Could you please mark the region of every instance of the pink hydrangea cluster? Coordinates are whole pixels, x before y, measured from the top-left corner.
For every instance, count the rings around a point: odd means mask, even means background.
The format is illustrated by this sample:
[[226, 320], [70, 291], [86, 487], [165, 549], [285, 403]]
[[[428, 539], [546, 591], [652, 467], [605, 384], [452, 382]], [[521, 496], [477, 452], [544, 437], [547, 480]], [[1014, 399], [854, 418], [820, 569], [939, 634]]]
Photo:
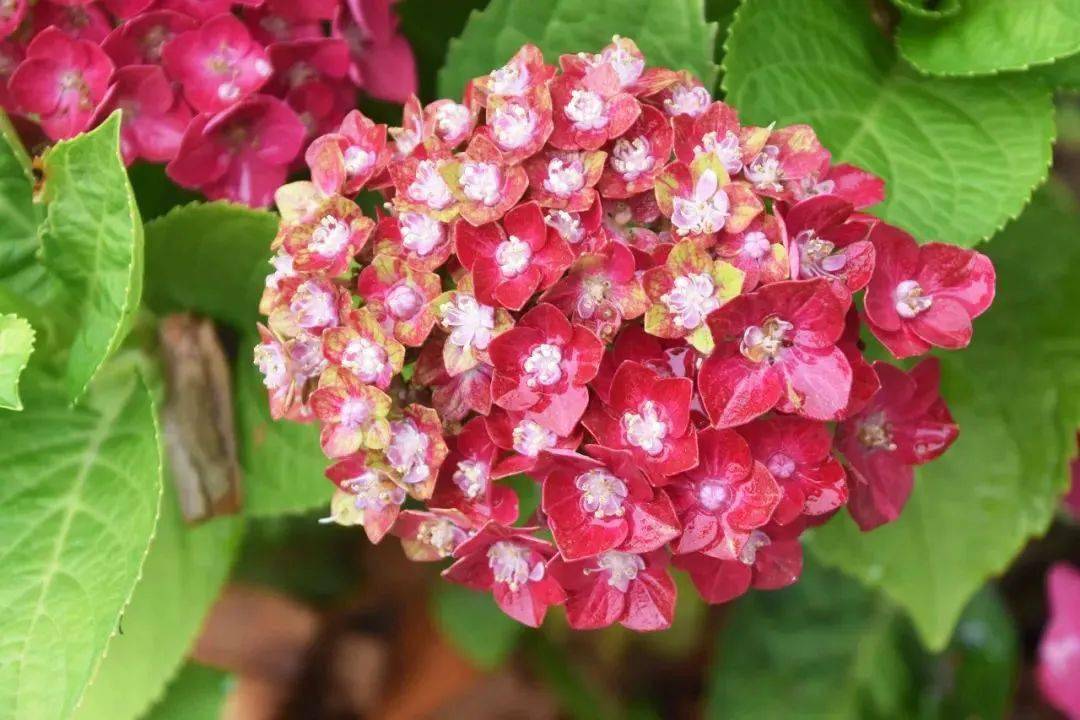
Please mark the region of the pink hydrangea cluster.
[[[641, 631], [668, 627], [676, 603], [670, 566], [685, 570], [707, 602], [723, 603], [753, 588], [776, 589], [796, 581], [802, 566], [800, 534], [846, 506], [864, 530], [897, 518], [913, 486], [913, 468], [942, 454], [958, 434], [939, 392], [939, 364], [929, 358], [907, 370], [864, 358], [859, 334], [864, 325], [899, 359], [969, 343], [973, 319], [988, 308], [994, 293], [994, 270], [985, 255], [946, 244], [924, 243], [862, 211], [883, 199], [883, 181], [851, 165], [833, 163], [809, 126], [751, 127], [688, 73], [649, 67], [634, 41], [618, 37], [598, 54], [563, 55], [555, 69], [534, 46], [524, 46], [506, 65], [470, 82], [462, 101], [406, 102], [402, 127], [387, 129], [354, 112], [305, 152], [312, 179], [281, 187], [276, 197], [282, 220], [261, 309], [268, 319], [254, 358], [264, 374], [274, 417], [318, 424], [335, 491], [331, 520], [361, 525], [373, 543], [397, 535], [411, 560], [451, 560], [446, 579], [491, 592], [506, 614], [537, 626], [550, 606], [565, 604], [570, 626], [585, 629], [617, 623]], [[520, 518], [520, 498], [505, 478], [523, 474], [539, 485], [540, 508]], [[362, 189], [381, 193], [386, 208], [373, 220], [351, 198]], [[852, 303], [861, 290], [863, 314]]]
[[410, 46], [398, 30], [390, 0], [39, 0], [0, 1], [0, 108], [37, 126], [51, 140], [65, 139], [93, 127], [118, 108], [122, 111], [121, 149], [125, 160], [167, 163], [168, 176], [180, 185], [209, 196], [265, 207], [310, 139], [336, 129], [356, 103], [357, 88], [376, 98], [402, 103], [417, 89], [415, 63]]

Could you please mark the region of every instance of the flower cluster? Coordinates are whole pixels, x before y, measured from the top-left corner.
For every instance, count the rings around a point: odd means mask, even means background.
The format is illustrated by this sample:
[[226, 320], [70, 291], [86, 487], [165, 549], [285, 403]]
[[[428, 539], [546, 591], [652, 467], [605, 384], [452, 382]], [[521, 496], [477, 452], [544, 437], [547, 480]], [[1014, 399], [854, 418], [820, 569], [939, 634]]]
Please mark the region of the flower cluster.
[[337, 127], [355, 105], [357, 88], [377, 98], [403, 103], [416, 89], [415, 61], [407, 41], [397, 32], [392, 0], [60, 0], [8, 0], [0, 3], [0, 107], [20, 118], [27, 131], [44, 133], [50, 141], [67, 138], [93, 127], [118, 108], [122, 113], [121, 150], [127, 164], [139, 159], [167, 165], [167, 174], [179, 185], [198, 190], [210, 198], [224, 198], [256, 206], [267, 206], [308, 141]]
[[[283, 219], [261, 309], [268, 319], [256, 352], [275, 418], [319, 422], [334, 484], [331, 520], [361, 526], [374, 543], [392, 533], [413, 560], [454, 559], [444, 573], [448, 580], [491, 591], [506, 614], [535, 627], [551, 605], [564, 604], [573, 628], [619, 624], [641, 631], [669, 626], [676, 598], [670, 566], [686, 571], [707, 602], [722, 603], [752, 588], [778, 588], [796, 581], [802, 567], [801, 533], [846, 506], [863, 530], [896, 519], [912, 488], [913, 468], [946, 451], [958, 430], [939, 395], [938, 363], [930, 358], [908, 370], [864, 359], [859, 333], [864, 326], [898, 359], [968, 344], [973, 321], [993, 300], [995, 272], [986, 257], [974, 251], [915, 239], [863, 211], [884, 198], [881, 180], [850, 165], [834, 164], [809, 126], [751, 127], [687, 73], [650, 67], [632, 40], [617, 37], [602, 52], [562, 56], [557, 71], [534, 46], [524, 46], [506, 65], [470, 82], [462, 101], [406, 102], [402, 127], [387, 129], [354, 112], [306, 150], [312, 179], [281, 187], [276, 198]], [[540, 507], [522, 518], [522, 499], [504, 479], [522, 473], [539, 485]], [[352, 198], [362, 189], [381, 193], [386, 211], [367, 219]], [[863, 290], [863, 314], [852, 303]]]

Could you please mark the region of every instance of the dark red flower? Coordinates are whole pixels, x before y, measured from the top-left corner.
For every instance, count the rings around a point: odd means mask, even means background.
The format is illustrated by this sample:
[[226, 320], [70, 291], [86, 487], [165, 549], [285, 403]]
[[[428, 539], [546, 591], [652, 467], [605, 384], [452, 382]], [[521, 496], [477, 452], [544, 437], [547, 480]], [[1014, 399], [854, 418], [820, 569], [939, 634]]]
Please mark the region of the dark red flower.
[[179, 96], [161, 68], [155, 65], [131, 65], [118, 69], [113, 75], [110, 87], [100, 104], [93, 124], [100, 122], [116, 109], [122, 110], [121, 149], [125, 162], [129, 164], [139, 157], [152, 162], [166, 162], [175, 157], [185, 130], [192, 117], [192, 111]]
[[852, 293], [862, 289], [869, 281], [875, 265], [874, 245], [866, 238], [871, 227], [866, 222], [851, 219], [853, 208], [851, 204], [835, 196], [823, 195], [803, 200], [787, 210], [783, 217], [788, 237], [791, 279], [809, 279], [820, 277], [841, 283]]
[[448, 455], [443, 463], [434, 491], [429, 502], [430, 507], [451, 508], [459, 511], [476, 523], [481, 524], [490, 519], [507, 526], [516, 520], [519, 512], [517, 495], [509, 486], [495, 483], [494, 473], [497, 461], [498, 449], [489, 436], [483, 417], [475, 417], [464, 425], [459, 434], [453, 438]]
[[582, 432], [577, 432], [569, 437], [560, 436], [540, 422], [534, 414], [529, 412], [514, 412], [496, 408], [485, 417], [487, 432], [496, 446], [512, 453], [500, 461], [494, 471], [497, 476], [502, 477], [531, 471], [538, 466], [541, 455], [552, 450], [574, 451], [581, 442]]
[[187, 15], [167, 10], [154, 10], [133, 16], [111, 31], [102, 44], [102, 47], [118, 66], [153, 64], [161, 64], [164, 46], [178, 35], [194, 28], [197, 24], [195, 20]]
[[454, 551], [455, 563], [442, 573], [449, 580], [477, 590], [491, 590], [497, 604], [507, 615], [531, 627], [537, 627], [542, 623], [549, 606], [562, 604], [567, 596], [556, 580], [547, 573], [546, 563], [555, 553], [551, 544], [532, 536], [533, 528], [509, 528], [490, 521], [474, 536], [464, 542]]
[[563, 74], [552, 80], [550, 88], [553, 104], [554, 129], [548, 141], [557, 148], [566, 149], [597, 150], [609, 140], [619, 137], [630, 128], [641, 112], [641, 106], [633, 96], [622, 90], [618, 73], [607, 63], [588, 68], [582, 75]]
[[460, 422], [472, 411], [487, 416], [492, 409], [491, 390], [492, 366], [486, 363], [479, 363], [468, 369], [451, 376], [444, 365], [444, 338], [431, 336], [421, 347], [412, 382], [417, 386], [431, 389], [433, 405], [446, 422]]
[[784, 527], [770, 526], [754, 531], [737, 559], [721, 559], [699, 552], [673, 556], [674, 566], [687, 571], [702, 598], [711, 604], [725, 603], [743, 594], [751, 587], [764, 590], [780, 589], [796, 582], [802, 572], [803, 552], [798, 536], [802, 529], [801, 525]]
[[607, 403], [597, 400], [590, 404], [582, 422], [599, 444], [610, 449], [626, 449], [649, 475], [654, 483], [664, 483], [666, 478], [694, 467], [698, 461], [698, 440], [696, 431], [689, 422], [693, 381], [682, 377], [663, 377], [652, 369], [636, 362], [623, 362], [615, 372]]
[[624, 198], [652, 189], [656, 178], [666, 165], [671, 155], [673, 143], [673, 132], [670, 122], [660, 111], [649, 106], [643, 106], [640, 115], [625, 133], [613, 142], [607, 150], [608, 156], [598, 187], [604, 198]]
[[752, 294], [738, 296], [708, 317], [716, 348], [702, 365], [699, 375], [699, 390], [710, 417], [717, 428], [741, 425], [774, 408], [819, 420], [836, 419], [848, 404], [852, 383], [851, 366], [836, 344], [844, 328], [844, 317], [851, 299], [837, 296], [825, 279], [786, 281], [764, 286]]
[[676, 586], [667, 569], [667, 556], [663, 550], [642, 554], [608, 551], [592, 558], [571, 562], [557, 556], [548, 563], [548, 571], [560, 584], [567, 593], [566, 608], [568, 622], [572, 628], [580, 630], [601, 628], [617, 623], [629, 629], [639, 631], [656, 631], [670, 627], [675, 612]]
[[455, 549], [467, 538], [472, 522], [458, 511], [437, 509], [430, 511], [405, 510], [401, 512], [390, 533], [400, 538], [406, 556], [410, 561], [425, 562], [438, 561], [452, 556]]
[[896, 519], [911, 493], [914, 477], [913, 466], [923, 464], [937, 457], [949, 447], [958, 435], [958, 428], [939, 394], [940, 367], [936, 358], [921, 361], [908, 373], [883, 362], [874, 363], [874, 368], [881, 382], [881, 389], [861, 412], [837, 426], [836, 447], [843, 455], [849, 471], [850, 509], [853, 518], [864, 531]]
[[548, 149], [527, 159], [524, 164], [530, 185], [530, 197], [543, 207], [578, 212], [585, 211], [597, 202], [597, 195], [594, 187], [600, 178], [604, 165], [605, 153], [598, 151], [590, 152]]
[[954, 349], [966, 347], [972, 336], [972, 320], [984, 312], [992, 302], [995, 291], [995, 271], [989, 258], [978, 252], [943, 243], [929, 243], [919, 246], [911, 235], [885, 223], [880, 223], [872, 230], [871, 239], [877, 252], [877, 262], [864, 300], [868, 323], [875, 336], [899, 359], [926, 353], [932, 346]]

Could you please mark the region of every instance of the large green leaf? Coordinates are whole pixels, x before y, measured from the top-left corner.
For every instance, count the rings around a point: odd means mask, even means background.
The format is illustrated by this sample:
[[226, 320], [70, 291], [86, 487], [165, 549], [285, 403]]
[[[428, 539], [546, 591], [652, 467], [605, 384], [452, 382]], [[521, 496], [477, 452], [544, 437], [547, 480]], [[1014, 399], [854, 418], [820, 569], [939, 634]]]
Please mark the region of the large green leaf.
[[441, 632], [468, 658], [480, 668], [490, 669], [499, 666], [517, 645], [524, 627], [506, 615], [499, 609], [491, 595], [450, 583], [443, 582], [439, 584], [432, 596], [432, 613]]
[[910, 13], [903, 18], [897, 33], [897, 44], [901, 54], [921, 72], [939, 75], [978, 75], [1010, 70], [1022, 70], [1080, 52], [1080, 0], [963, 0], [956, 13], [946, 17], [928, 17]]
[[[939, 649], [946, 642], [963, 606], [989, 576], [1003, 571], [1028, 540], [1046, 531], [1068, 482], [1068, 460], [1075, 452], [1075, 432], [1080, 423], [1080, 326], [1068, 314], [1080, 305], [1080, 242], [1080, 224], [1075, 205], [1050, 189], [1040, 191], [1026, 213], [986, 246], [998, 272], [997, 299], [986, 315], [977, 321], [971, 348], [942, 356], [942, 393], [962, 429], [958, 441], [943, 457], [919, 469], [913, 495], [898, 520], [867, 534], [862, 534], [845, 514], [813, 533], [812, 546], [820, 558], [882, 589], [909, 613], [928, 646]], [[1042, 259], [1032, 261], [1035, 247]]]
[[251, 332], [258, 317], [258, 301], [265, 277], [272, 269], [268, 264], [271, 243], [277, 231], [278, 215], [225, 202], [205, 204], [195, 203], [179, 207], [146, 224], [147, 261], [146, 266], [146, 300], [151, 309], [161, 313], [189, 310], [199, 312]]
[[79, 398], [99, 369], [124, 339], [141, 298], [143, 273], [143, 228], [119, 149], [120, 116], [117, 111], [93, 131], [56, 144], [44, 155], [46, 217], [41, 229], [44, 262], [66, 287], [77, 328], [67, 363], [66, 382], [71, 399]]
[[231, 683], [230, 676], [217, 670], [189, 662], [169, 686], [165, 697], [146, 715], [145, 720], [213, 720], [222, 716], [227, 691]]
[[181, 666], [207, 611], [227, 577], [238, 546], [243, 524], [240, 517], [220, 517], [195, 527], [185, 525], [172, 482], [166, 482], [160, 520], [144, 565], [142, 576], [121, 621], [122, 633], [115, 635], [109, 643], [105, 659], [74, 716], [74, 720], [133, 720], [139, 717], [163, 694], [166, 685]]
[[488, 73], [503, 64], [526, 42], [540, 46], [548, 62], [555, 62], [559, 54], [598, 50], [611, 41], [612, 34], [620, 34], [636, 41], [650, 64], [691, 70], [710, 88], [715, 81], [717, 69], [713, 63], [713, 50], [717, 33], [717, 25], [705, 21], [704, 0], [607, 0], [603, 2], [581, 2], [577, 0], [493, 0], [485, 10], [474, 12], [460, 37], [450, 42], [445, 65], [439, 73], [439, 90], [442, 97], [459, 97], [469, 79]]
[[72, 408], [62, 388], [33, 374], [24, 384], [27, 409], [21, 413], [0, 411], [0, 565], [3, 569], [0, 598], [0, 719], [68, 720], [98, 666], [111, 636], [118, 631], [121, 615], [134, 590], [155, 529], [161, 492], [161, 458], [154, 406], [147, 387], [129, 365], [118, 368], [114, 365], [99, 375], [82, 405]]
[[863, 0], [745, 0], [730, 30], [724, 64], [724, 84], [730, 100], [751, 123], [809, 122], [837, 158], [859, 164], [886, 178], [888, 198], [876, 211], [887, 220], [902, 226], [923, 240], [936, 239], [969, 247], [988, 237], [1022, 210], [1035, 187], [1045, 179], [1051, 156], [1053, 110], [1049, 91], [1041, 84], [1017, 75], [967, 79], [923, 78], [899, 61], [891, 45], [871, 22]]
[[2, 232], [0, 239], [0, 285], [30, 301], [43, 304], [54, 297], [57, 289], [55, 279], [48, 275], [39, 260], [38, 226], [42, 215], [41, 208], [33, 203], [34, 179], [29, 158], [7, 116], [0, 111], [0, 225]]
[[808, 563], [798, 584], [776, 592], [755, 592], [739, 601], [727, 619], [713, 663], [706, 717], [728, 720], [756, 718], [809, 718], [834, 720], [907, 717], [914, 677], [903, 656], [898, 613], [868, 590], [837, 573]]
[[323, 475], [330, 462], [321, 452], [317, 424], [301, 424], [287, 420], [275, 421], [270, 417], [268, 399], [261, 375], [252, 363], [252, 349], [258, 341], [253, 335], [242, 336], [236, 379], [236, 413], [240, 458], [245, 473], [244, 500], [245, 513], [252, 516], [264, 516], [300, 512], [329, 502], [333, 487]]
[[34, 346], [34, 330], [26, 320], [15, 315], [0, 315], [0, 409], [22, 410], [22, 405], [19, 395], [19, 379], [28, 362]]

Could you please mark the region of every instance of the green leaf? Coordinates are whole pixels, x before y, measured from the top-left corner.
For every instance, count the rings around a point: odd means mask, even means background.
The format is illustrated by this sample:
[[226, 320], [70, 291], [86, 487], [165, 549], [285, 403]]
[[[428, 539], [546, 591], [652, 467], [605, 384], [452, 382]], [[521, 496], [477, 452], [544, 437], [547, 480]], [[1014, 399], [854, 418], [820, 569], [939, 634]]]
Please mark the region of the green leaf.
[[[1080, 423], [1080, 327], [1068, 314], [1080, 305], [1080, 285], [1074, 280], [1080, 271], [1080, 222], [1075, 205], [1050, 188], [1040, 191], [1026, 213], [986, 247], [998, 271], [997, 299], [987, 314], [977, 321], [973, 342], [967, 350], [942, 356], [942, 393], [961, 428], [959, 439], [941, 458], [918, 469], [914, 491], [899, 520], [863, 535], [845, 514], [814, 532], [811, 545], [821, 559], [883, 590], [910, 614], [922, 638], [933, 650], [944, 646], [963, 607], [987, 578], [1003, 571], [1029, 539], [1046, 531], [1068, 482], [1068, 460], [1075, 451], [1075, 432]], [[1033, 261], [1032, 247], [1050, 261]]]
[[334, 487], [323, 475], [330, 462], [321, 452], [317, 424], [302, 424], [289, 420], [274, 421], [270, 416], [267, 394], [259, 372], [252, 363], [252, 349], [258, 341], [253, 335], [242, 336], [236, 379], [236, 413], [240, 459], [245, 473], [244, 510], [248, 516], [263, 516], [302, 512], [319, 505], [328, 505]]
[[875, 211], [888, 221], [900, 225], [924, 241], [934, 239], [970, 247], [993, 234], [1026, 205], [1033, 189], [1045, 179], [1051, 158], [1053, 107], [1048, 89], [1017, 75], [967, 79], [922, 78], [902, 63], [869, 18], [866, 4], [860, 0], [746, 0], [738, 12], [728, 37], [724, 79], [729, 101], [740, 110], [745, 120], [759, 124], [809, 122], [837, 159], [856, 163], [884, 177], [888, 199]]
[[1050, 65], [1042, 66], [1032, 69], [1029, 74], [1042, 79], [1052, 88], [1074, 92], [1080, 91], [1080, 54], [1057, 61]]
[[55, 296], [58, 286], [40, 263], [38, 229], [42, 214], [40, 206], [33, 203], [34, 178], [29, 158], [7, 116], [0, 111], [0, 215], [4, 236], [0, 244], [0, 285], [29, 301], [44, 304]]
[[892, 0], [893, 5], [900, 9], [902, 13], [915, 15], [921, 17], [939, 19], [952, 16], [959, 12], [961, 8], [961, 0]]
[[164, 698], [146, 715], [145, 720], [208, 720], [221, 717], [228, 689], [231, 683], [230, 676], [220, 671], [189, 662], [170, 685]]
[[896, 41], [901, 55], [921, 72], [939, 75], [981, 75], [1010, 70], [1022, 70], [1080, 52], [1080, 0], [1047, 0], [1039, 2], [1017, 2], [1013, 0], [965, 0], [950, 17], [929, 17], [908, 13], [899, 24]]
[[14, 315], [0, 315], [0, 409], [22, 410], [22, 404], [19, 395], [19, 381], [21, 373], [25, 369], [33, 350], [35, 337], [34, 330], [26, 320]]
[[143, 265], [143, 228], [119, 150], [120, 113], [116, 112], [97, 128], [70, 140], [58, 142], [44, 156], [46, 216], [41, 232], [45, 265], [66, 285], [78, 327], [67, 363], [66, 379], [69, 396], [77, 401], [97, 372], [119, 346], [128, 330], [141, 298]]
[[188, 310], [199, 312], [248, 332], [252, 331], [258, 318], [258, 303], [265, 277], [269, 272], [270, 246], [279, 226], [277, 214], [225, 202], [204, 203], [195, 203], [173, 209], [165, 215], [146, 224], [147, 261], [146, 266], [146, 302], [155, 312], [164, 313]]
[[169, 481], [165, 486], [160, 520], [143, 568], [142, 576], [120, 623], [121, 632], [110, 640], [104, 661], [74, 716], [74, 720], [132, 720], [141, 716], [162, 695], [167, 684], [181, 666], [211, 604], [216, 598], [229, 573], [243, 529], [243, 520], [238, 517], [220, 517], [192, 528], [185, 524], [173, 485]]
[[709, 687], [706, 717], [730, 720], [757, 718], [827, 718], [834, 720], [881, 717], [910, 717], [907, 707], [914, 680], [904, 658], [898, 613], [870, 592], [836, 572], [808, 563], [798, 584], [775, 592], [753, 591], [735, 605], [720, 636]]
[[516, 647], [522, 635], [523, 626], [507, 616], [499, 609], [491, 595], [450, 583], [442, 582], [436, 588], [432, 597], [433, 608], [432, 613], [439, 629], [465, 656], [481, 669], [492, 669], [500, 665]]
[[559, 54], [598, 50], [610, 42], [612, 35], [617, 34], [632, 38], [644, 53], [649, 64], [691, 70], [709, 87], [714, 86], [717, 69], [713, 63], [713, 49], [717, 33], [717, 25], [705, 21], [704, 0], [607, 0], [603, 2], [581, 2], [577, 0], [552, 0], [545, 2], [530, 0], [493, 0], [485, 10], [473, 13], [461, 36], [450, 42], [445, 65], [439, 73], [439, 90], [442, 97], [459, 97], [470, 79], [485, 74], [502, 65], [526, 42], [540, 47], [549, 63], [555, 63]]
[[5, 580], [0, 585], [0, 656], [0, 719], [67, 720], [91, 679], [137, 583], [154, 532], [161, 493], [161, 459], [157, 423], [151, 395], [142, 379], [128, 365], [101, 373], [82, 405], [71, 407], [62, 388], [32, 374], [23, 385], [28, 407], [23, 413], [0, 412], [0, 464], [4, 469], [0, 492], [0, 551]]

